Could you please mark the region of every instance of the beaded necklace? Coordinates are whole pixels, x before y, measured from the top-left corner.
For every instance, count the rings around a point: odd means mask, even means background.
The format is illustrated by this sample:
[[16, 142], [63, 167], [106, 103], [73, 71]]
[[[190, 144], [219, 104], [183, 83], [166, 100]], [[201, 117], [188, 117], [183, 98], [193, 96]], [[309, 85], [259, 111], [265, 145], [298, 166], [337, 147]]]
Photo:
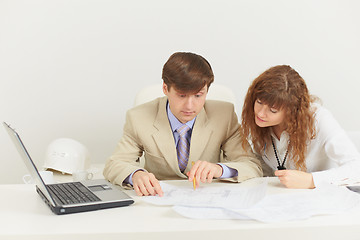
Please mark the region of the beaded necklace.
[[283, 166], [285, 165], [286, 159], [288, 155], [288, 148], [287, 150], [283, 161], [281, 165], [277, 152], [273, 139], [273, 137], [271, 137], [272, 144], [276, 159], [277, 159], [278, 166], [277, 167], [278, 170], [285, 170], [287, 169]]

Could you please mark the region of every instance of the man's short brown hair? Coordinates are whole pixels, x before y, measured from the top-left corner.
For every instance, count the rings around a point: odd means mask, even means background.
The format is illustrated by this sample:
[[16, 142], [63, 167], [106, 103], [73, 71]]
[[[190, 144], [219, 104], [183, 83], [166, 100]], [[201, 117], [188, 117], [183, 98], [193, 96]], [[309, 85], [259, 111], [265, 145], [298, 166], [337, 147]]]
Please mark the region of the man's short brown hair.
[[205, 85], [209, 88], [214, 79], [213, 71], [209, 63], [206, 59], [199, 55], [193, 53], [185, 52], [177, 52], [172, 54], [168, 60], [163, 67], [162, 78], [164, 82], [168, 87], [169, 91], [172, 86], [178, 91], [184, 93], [196, 93], [200, 91]]

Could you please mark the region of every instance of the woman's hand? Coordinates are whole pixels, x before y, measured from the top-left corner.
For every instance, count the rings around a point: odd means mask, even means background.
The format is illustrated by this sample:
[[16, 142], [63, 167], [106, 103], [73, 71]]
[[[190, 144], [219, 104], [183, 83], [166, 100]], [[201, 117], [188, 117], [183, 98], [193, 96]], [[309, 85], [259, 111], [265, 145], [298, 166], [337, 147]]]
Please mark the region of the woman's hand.
[[311, 189], [315, 188], [313, 178], [311, 173], [307, 173], [302, 171], [294, 170], [279, 170], [275, 171], [275, 176], [277, 176], [282, 184], [283, 184], [288, 188], [307, 189]]

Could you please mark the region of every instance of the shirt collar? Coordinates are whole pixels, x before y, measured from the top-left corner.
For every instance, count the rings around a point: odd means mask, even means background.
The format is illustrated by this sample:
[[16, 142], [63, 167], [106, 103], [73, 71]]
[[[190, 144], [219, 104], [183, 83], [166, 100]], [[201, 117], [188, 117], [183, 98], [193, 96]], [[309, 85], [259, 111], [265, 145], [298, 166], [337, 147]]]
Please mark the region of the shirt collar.
[[278, 140], [278, 139], [273, 131], [272, 127], [271, 129], [270, 127], [270, 134], [275, 140], [276, 141], [283, 142], [287, 142], [289, 139], [289, 134], [285, 131], [282, 132], [280, 136], [280, 140]]
[[[167, 103], [167, 114], [171, 127], [171, 128], [174, 133], [179, 127], [183, 125], [173, 114], [170, 109], [168, 102]], [[185, 123], [190, 129], [192, 129], [195, 121], [196, 120], [196, 116], [195, 118]]]
[[275, 144], [277, 148], [280, 152], [285, 152], [288, 147], [290, 138], [289, 134], [285, 131], [283, 131], [280, 137], [280, 140], [278, 140], [271, 127], [270, 132], [270, 134], [273, 138]]

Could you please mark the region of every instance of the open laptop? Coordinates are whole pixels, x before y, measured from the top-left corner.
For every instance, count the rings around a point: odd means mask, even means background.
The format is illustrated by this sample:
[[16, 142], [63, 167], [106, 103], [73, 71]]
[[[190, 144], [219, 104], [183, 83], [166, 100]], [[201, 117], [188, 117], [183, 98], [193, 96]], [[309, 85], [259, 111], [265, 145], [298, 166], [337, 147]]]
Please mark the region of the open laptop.
[[55, 214], [66, 214], [80, 212], [91, 211], [101, 209], [126, 206], [134, 203], [133, 199], [126, 194], [118, 187], [113, 185], [104, 179], [82, 181], [80, 182], [74, 182], [54, 184], [46, 184], [43, 180], [17, 132], [6, 123], [4, 121], [3, 124], [18, 151], [21, 156], [33, 179], [35, 179], [37, 192]]

